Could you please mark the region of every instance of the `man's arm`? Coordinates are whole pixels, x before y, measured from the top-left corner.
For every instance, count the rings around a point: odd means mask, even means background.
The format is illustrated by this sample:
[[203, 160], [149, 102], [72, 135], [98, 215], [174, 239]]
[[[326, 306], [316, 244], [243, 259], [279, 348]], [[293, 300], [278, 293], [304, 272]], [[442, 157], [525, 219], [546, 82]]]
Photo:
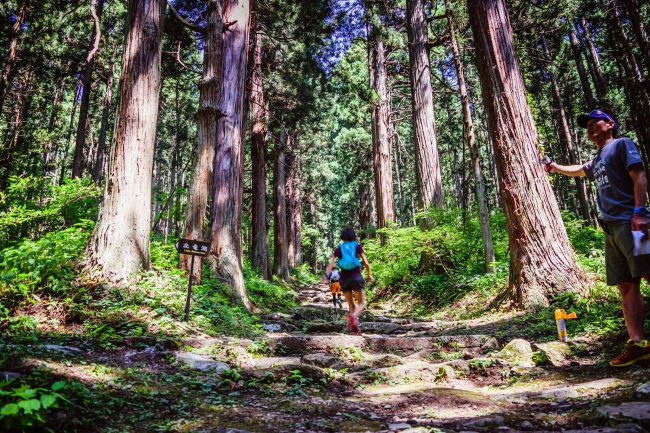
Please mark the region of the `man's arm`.
[[567, 176], [575, 177], [586, 176], [582, 165], [561, 165], [554, 162], [548, 163], [548, 169], [549, 173], [560, 173]]
[[[645, 233], [643, 240], [648, 239], [647, 230], [648, 232], [649, 223], [647, 215], [648, 211], [645, 208], [647, 197], [647, 180], [645, 170], [641, 164], [636, 164], [629, 168], [629, 174], [633, 182], [634, 188], [634, 203], [635, 211], [632, 217], [631, 224], [632, 231], [641, 231]], [[642, 212], [637, 212], [638, 209]]]
[[635, 164], [629, 169], [629, 174], [632, 179], [634, 186], [634, 207], [645, 207], [647, 199], [647, 180], [645, 171], [641, 164]]

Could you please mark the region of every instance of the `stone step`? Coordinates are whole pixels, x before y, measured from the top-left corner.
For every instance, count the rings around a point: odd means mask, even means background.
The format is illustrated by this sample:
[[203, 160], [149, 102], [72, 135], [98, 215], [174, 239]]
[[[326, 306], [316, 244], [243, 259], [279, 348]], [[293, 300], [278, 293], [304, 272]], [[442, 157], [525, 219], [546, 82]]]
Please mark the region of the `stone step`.
[[352, 346], [372, 352], [413, 352], [425, 349], [436, 349], [449, 348], [455, 350], [480, 348], [490, 337], [485, 335], [442, 336], [434, 337], [409, 337], [374, 335], [359, 336], [342, 334], [322, 335], [316, 335], [296, 334], [292, 335], [268, 333], [270, 347], [278, 352], [279, 347], [288, 354], [319, 352], [337, 352], [339, 348]]

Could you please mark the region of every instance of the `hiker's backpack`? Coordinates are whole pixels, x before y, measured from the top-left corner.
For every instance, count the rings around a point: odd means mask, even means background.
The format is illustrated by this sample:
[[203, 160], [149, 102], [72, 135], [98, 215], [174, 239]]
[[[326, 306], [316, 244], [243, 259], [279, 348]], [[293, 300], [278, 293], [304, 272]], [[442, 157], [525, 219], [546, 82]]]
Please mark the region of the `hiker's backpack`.
[[341, 256], [338, 261], [338, 266], [345, 270], [351, 270], [360, 267], [360, 261], [356, 255], [356, 247], [359, 243], [355, 241], [349, 241], [340, 244]]

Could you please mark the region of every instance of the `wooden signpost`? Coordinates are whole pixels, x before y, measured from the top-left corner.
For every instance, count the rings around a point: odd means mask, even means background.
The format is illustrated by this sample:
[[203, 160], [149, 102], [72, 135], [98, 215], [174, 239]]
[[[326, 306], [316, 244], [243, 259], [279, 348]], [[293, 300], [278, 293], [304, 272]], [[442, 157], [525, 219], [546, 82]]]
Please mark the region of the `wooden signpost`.
[[208, 255], [210, 243], [196, 240], [186, 239], [180, 239], [174, 244], [179, 254], [186, 254], [191, 255], [191, 263], [189, 275], [188, 290], [185, 307], [184, 321], [187, 321], [189, 317], [190, 302], [192, 290], [194, 259], [195, 256], [203, 257]]

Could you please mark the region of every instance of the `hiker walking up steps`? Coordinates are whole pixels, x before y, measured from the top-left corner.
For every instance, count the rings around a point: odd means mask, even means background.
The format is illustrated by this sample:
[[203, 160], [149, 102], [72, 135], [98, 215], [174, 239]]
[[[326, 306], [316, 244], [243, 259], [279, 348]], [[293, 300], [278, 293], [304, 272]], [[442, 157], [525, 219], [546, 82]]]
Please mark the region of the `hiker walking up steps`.
[[338, 307], [342, 309], [342, 299], [340, 281], [340, 271], [335, 268], [327, 274], [329, 280], [330, 288], [332, 295], [332, 300], [334, 308]]
[[616, 138], [618, 131], [618, 123], [614, 114], [610, 111], [596, 109], [587, 114], [578, 115], [577, 122], [580, 127], [586, 128], [589, 140], [597, 146], [596, 156], [586, 164], [566, 166], [551, 162], [545, 164], [545, 170], [550, 173], [559, 173], [569, 176], [585, 176], [596, 183], [599, 212], [599, 221], [605, 233], [605, 262], [607, 285], [617, 285], [621, 295], [624, 317], [629, 337], [622, 354], [609, 361], [612, 367], [624, 367], [645, 359], [650, 359], [650, 344], [643, 336], [644, 304], [640, 289], [641, 276], [650, 282], [650, 254], [634, 255], [634, 241], [632, 231], [642, 232], [643, 238], [647, 239], [650, 212], [646, 209], [647, 191], [647, 181], [640, 153], [636, 145], [627, 137]]
[[358, 318], [365, 308], [365, 297], [364, 290], [365, 282], [362, 276], [360, 267], [362, 261], [367, 273], [367, 277], [369, 281], [373, 281], [370, 265], [366, 257], [362, 247], [357, 241], [356, 234], [352, 228], [347, 228], [342, 231], [340, 236], [342, 243], [334, 250], [329, 263], [326, 269], [326, 275], [329, 275], [338, 266], [341, 270], [340, 282], [341, 288], [349, 307], [348, 324], [354, 334], [361, 335]]

